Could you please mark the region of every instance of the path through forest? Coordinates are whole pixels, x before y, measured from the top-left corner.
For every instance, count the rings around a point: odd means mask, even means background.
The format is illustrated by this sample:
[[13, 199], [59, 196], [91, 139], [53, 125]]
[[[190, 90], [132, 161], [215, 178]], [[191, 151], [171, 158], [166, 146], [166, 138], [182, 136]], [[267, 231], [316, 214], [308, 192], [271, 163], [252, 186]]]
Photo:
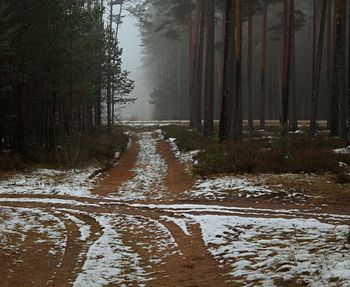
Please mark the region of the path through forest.
[[[276, 203], [267, 204], [254, 198], [223, 200], [214, 196], [194, 197], [193, 194], [203, 194], [210, 184], [200, 186], [190, 176], [175, 156], [168, 141], [164, 140], [159, 130], [145, 131], [133, 132], [131, 144], [119, 162], [99, 183], [90, 194], [75, 196], [59, 194], [19, 194], [1, 193], [0, 198], [0, 286], [92, 286], [186, 286], [190, 287], [221, 286], [278, 286], [284, 280], [301, 279], [313, 286], [332, 286], [337, 283], [345, 287], [350, 281], [350, 259], [348, 238], [350, 216], [318, 212], [317, 207], [306, 204], [293, 208]], [[246, 192], [264, 192], [263, 188], [256, 190], [250, 186], [244, 186]], [[301, 202], [306, 200], [297, 198]]]

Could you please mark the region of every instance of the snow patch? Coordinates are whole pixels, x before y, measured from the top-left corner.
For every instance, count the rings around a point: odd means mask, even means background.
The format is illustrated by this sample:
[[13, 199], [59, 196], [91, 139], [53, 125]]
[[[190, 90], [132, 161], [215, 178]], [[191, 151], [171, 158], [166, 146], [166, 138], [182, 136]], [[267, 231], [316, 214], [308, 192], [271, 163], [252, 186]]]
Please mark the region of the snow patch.
[[[167, 172], [167, 166], [165, 161], [157, 151], [157, 139], [154, 139], [151, 132], [141, 132], [139, 141], [140, 149], [137, 160], [135, 169], [133, 170], [134, 176], [132, 179], [124, 183], [118, 190], [118, 192], [111, 194], [109, 197], [117, 200], [124, 201], [143, 200], [150, 199], [159, 199], [163, 197], [162, 192], [165, 187], [164, 184], [164, 178]], [[156, 188], [157, 188], [156, 193], [151, 190]]]
[[230, 266], [232, 280], [244, 286], [274, 286], [274, 280], [280, 278], [298, 278], [310, 286], [340, 286], [346, 286], [350, 283], [349, 254], [350, 245], [345, 242], [346, 235], [349, 230], [349, 226], [325, 224], [313, 219], [256, 218], [250, 218], [235, 216], [201, 215], [186, 215], [192, 220], [200, 224], [202, 229], [203, 239], [212, 255], [220, 262], [222, 266]]
[[0, 181], [0, 194], [22, 194], [59, 195], [65, 195], [79, 197], [96, 197], [91, 194], [91, 190], [94, 188], [95, 180], [89, 179], [89, 176], [97, 169], [93, 168], [82, 170], [70, 170], [66, 171], [46, 169], [39, 169], [32, 172], [32, 173], [9, 177]]

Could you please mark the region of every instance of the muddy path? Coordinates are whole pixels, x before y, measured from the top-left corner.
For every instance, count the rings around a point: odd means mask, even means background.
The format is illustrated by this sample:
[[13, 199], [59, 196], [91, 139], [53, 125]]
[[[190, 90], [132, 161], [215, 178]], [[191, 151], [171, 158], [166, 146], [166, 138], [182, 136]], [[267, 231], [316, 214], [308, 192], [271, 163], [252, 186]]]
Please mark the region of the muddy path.
[[[117, 165], [102, 178], [89, 197], [49, 195], [1, 194], [0, 202], [0, 286], [75, 286], [79, 287], [116, 286], [186, 286], [190, 287], [223, 286], [273, 286], [283, 276], [294, 276], [313, 282], [320, 282], [326, 278], [335, 279], [319, 270], [317, 274], [305, 273], [304, 267], [312, 270], [320, 267], [316, 264], [326, 255], [335, 261], [342, 257], [345, 263], [350, 262], [349, 251], [345, 238], [350, 221], [350, 216], [326, 213], [306, 205], [303, 209], [292, 204], [283, 207], [278, 203], [264, 204], [245, 199], [229, 201], [194, 199], [188, 193], [193, 187], [195, 182], [176, 158], [168, 142], [163, 139], [159, 131], [134, 132], [130, 146]], [[340, 286], [347, 286], [348, 280], [339, 278]], [[291, 257], [291, 245], [296, 247]], [[327, 272], [332, 269], [327, 265]]]

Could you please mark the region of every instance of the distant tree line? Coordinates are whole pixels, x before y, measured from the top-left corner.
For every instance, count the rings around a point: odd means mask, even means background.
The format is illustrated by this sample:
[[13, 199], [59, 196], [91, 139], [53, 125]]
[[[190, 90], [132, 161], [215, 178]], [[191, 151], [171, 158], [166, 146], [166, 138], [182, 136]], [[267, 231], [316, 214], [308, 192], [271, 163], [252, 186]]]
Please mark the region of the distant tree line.
[[144, 50], [144, 67], [149, 73], [148, 79], [153, 88], [151, 96], [155, 109], [155, 117], [162, 119], [190, 119], [191, 127], [210, 136], [213, 131], [213, 119], [220, 119], [220, 140], [241, 139], [243, 131], [243, 119], [247, 119], [249, 133], [254, 129], [253, 120], [260, 120], [259, 128], [264, 130], [267, 120], [280, 120], [282, 135], [298, 130], [298, 120], [310, 120], [310, 135], [315, 136], [317, 132], [317, 120], [327, 120], [331, 136], [339, 136], [349, 141], [349, 11], [349, 0], [192, 0], [149, 0], [141, 23], [141, 27]]
[[128, 72], [123, 70], [121, 58], [122, 52], [118, 45], [116, 26], [113, 11], [114, 4], [100, 0], [26, 0], [22, 1], [2, 0], [0, 6], [0, 149], [14, 149], [19, 152], [28, 147], [51, 150], [64, 141], [69, 141], [79, 134], [92, 133], [100, 128], [103, 123], [107, 124], [109, 132], [116, 115], [114, 107], [134, 100], [127, 97], [133, 89], [133, 82], [128, 77]]

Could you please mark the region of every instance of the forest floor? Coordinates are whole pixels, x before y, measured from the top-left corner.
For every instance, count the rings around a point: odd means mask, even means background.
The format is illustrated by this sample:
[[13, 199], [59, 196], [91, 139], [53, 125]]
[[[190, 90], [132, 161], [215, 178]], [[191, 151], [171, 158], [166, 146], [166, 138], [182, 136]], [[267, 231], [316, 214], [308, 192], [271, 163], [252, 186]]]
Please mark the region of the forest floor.
[[115, 167], [97, 179], [90, 179], [93, 169], [62, 172], [58, 171], [40, 170], [25, 174], [7, 174], [0, 177], [0, 286], [74, 286], [78, 287], [119, 286], [185, 286], [189, 287], [228, 286], [350, 286], [350, 196], [348, 186], [334, 188], [328, 176], [289, 175], [239, 176], [228, 175], [212, 178], [193, 178], [190, 174], [191, 154], [180, 154], [171, 142], [164, 140], [160, 130], [137, 129], [132, 132], [130, 145]]

